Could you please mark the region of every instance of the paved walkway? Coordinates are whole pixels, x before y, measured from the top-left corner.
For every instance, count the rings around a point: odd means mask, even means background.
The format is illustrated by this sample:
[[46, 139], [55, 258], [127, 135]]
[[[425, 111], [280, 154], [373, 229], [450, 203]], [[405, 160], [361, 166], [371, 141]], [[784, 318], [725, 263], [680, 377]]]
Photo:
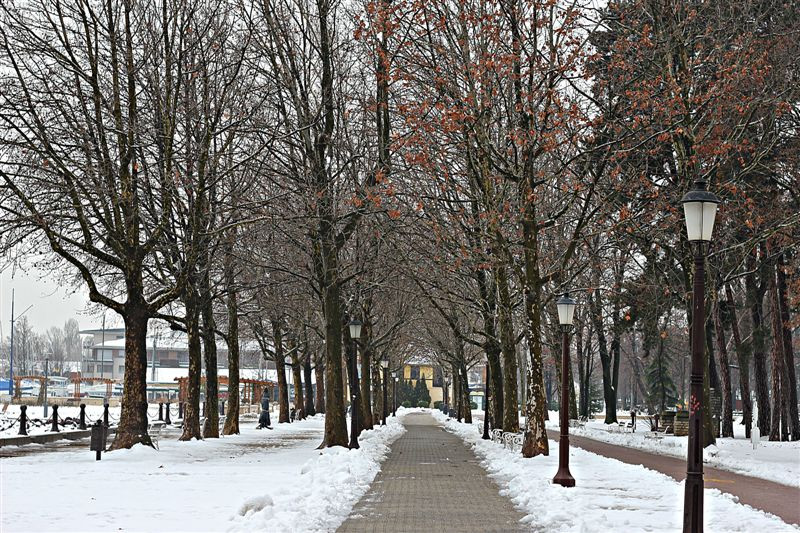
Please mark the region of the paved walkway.
[[[705, 488], [713, 488], [737, 496], [740, 502], [776, 515], [789, 524], [800, 524], [800, 489], [758, 478], [738, 474], [704, 465]], [[667, 475], [679, 481], [686, 478], [686, 460], [670, 456], [659, 455], [636, 449], [607, 443], [584, 437], [570, 435], [570, 444], [590, 452], [631, 464], [640, 465]], [[548, 437], [552, 440], [559, 441], [558, 431], [548, 429]]]
[[473, 532], [477, 533], [523, 531], [520, 521], [524, 515], [515, 509], [507, 498], [500, 495], [498, 486], [489, 478], [473, 453], [460, 438], [447, 432], [429, 414], [413, 413], [405, 416], [403, 421], [408, 431], [393, 443], [391, 453], [383, 464], [370, 489], [355, 506], [350, 516], [339, 528], [338, 532]]

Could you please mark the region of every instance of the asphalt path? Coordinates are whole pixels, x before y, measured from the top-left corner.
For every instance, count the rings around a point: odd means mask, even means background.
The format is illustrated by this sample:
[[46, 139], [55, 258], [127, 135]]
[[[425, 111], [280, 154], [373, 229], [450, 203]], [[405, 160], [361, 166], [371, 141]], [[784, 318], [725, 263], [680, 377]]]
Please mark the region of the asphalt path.
[[[747, 476], [703, 465], [705, 488], [714, 488], [736, 496], [740, 502], [775, 515], [790, 524], [800, 524], [800, 489], [754, 477]], [[625, 463], [639, 465], [663, 473], [681, 482], [686, 476], [686, 460], [674, 457], [655, 454], [632, 448], [607, 443], [584, 437], [570, 435], [569, 440], [571, 445], [602, 456], [615, 459]], [[559, 441], [559, 435], [556, 430], [548, 430], [548, 437], [552, 440]]]

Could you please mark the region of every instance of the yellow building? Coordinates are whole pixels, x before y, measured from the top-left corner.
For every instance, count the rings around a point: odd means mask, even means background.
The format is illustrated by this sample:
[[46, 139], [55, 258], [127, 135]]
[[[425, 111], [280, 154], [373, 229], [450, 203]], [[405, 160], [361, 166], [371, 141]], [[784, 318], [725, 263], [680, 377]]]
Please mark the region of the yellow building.
[[444, 393], [442, 372], [439, 367], [428, 362], [413, 360], [405, 364], [402, 371], [402, 379], [407, 382], [410, 382], [412, 386], [416, 386], [417, 380], [424, 379], [430, 394], [431, 400], [430, 407], [433, 407], [435, 402], [443, 401]]

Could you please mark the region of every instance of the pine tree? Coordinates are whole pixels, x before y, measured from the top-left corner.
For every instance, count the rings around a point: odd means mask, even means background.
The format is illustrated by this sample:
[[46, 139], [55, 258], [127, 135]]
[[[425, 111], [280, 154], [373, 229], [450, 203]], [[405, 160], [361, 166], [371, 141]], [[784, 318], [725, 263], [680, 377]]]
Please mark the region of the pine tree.
[[663, 347], [663, 342], [662, 345], [646, 368], [645, 375], [651, 402], [660, 406], [661, 411], [665, 410], [667, 405], [673, 405], [677, 400], [677, 390], [670, 373], [670, 369], [672, 360], [668, 353]]

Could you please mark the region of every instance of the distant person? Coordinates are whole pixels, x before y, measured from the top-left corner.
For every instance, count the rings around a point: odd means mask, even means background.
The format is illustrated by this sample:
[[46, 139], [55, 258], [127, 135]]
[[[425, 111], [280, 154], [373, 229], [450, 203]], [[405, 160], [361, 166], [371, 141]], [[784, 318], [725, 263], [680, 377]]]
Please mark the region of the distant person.
[[273, 429], [271, 425], [269, 409], [269, 396], [268, 389], [265, 389], [262, 395], [261, 402], [261, 411], [259, 419], [259, 424], [257, 429], [267, 428], [265, 429]]
[[631, 418], [631, 422], [632, 432], [636, 432], [636, 412], [635, 408], [633, 408], [630, 413]]

